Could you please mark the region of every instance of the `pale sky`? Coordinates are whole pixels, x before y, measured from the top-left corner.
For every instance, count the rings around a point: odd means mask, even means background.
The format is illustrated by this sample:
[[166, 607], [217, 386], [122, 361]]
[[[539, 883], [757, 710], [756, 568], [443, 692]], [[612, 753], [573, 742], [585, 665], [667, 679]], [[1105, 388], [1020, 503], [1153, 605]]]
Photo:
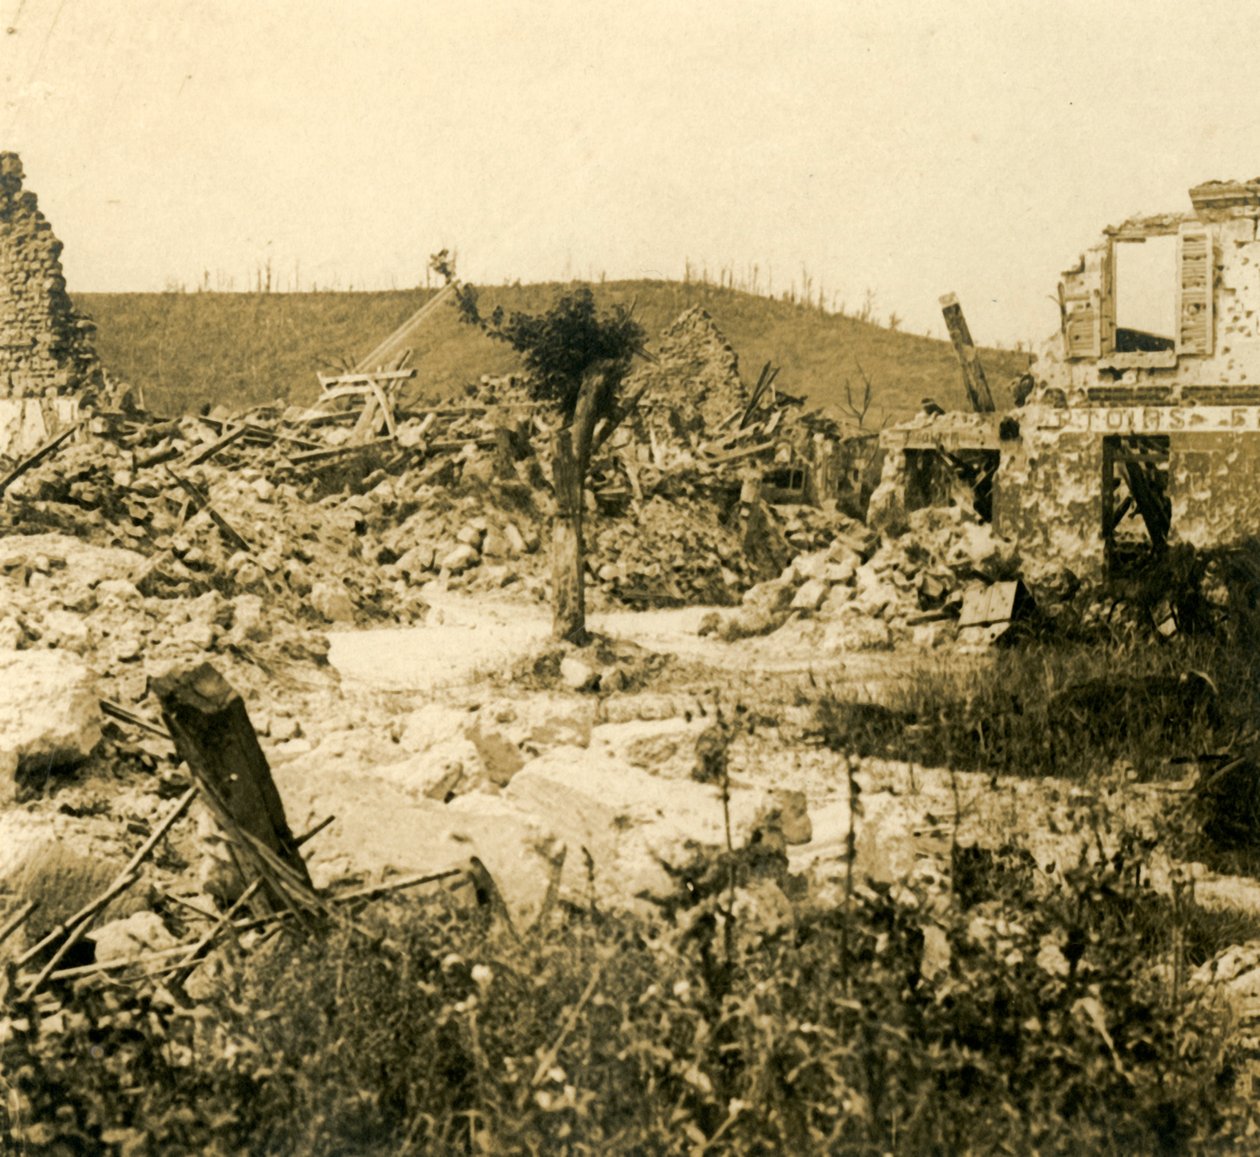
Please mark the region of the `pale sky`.
[[979, 342], [1039, 339], [1056, 327], [1056, 278], [1105, 226], [1135, 213], [1187, 209], [1190, 184], [1260, 174], [1260, 102], [1254, 92], [1260, 33], [1248, 6], [1165, 0], [953, 0], [949, 3], [839, 0], [98, 0], [0, 0], [0, 149], [15, 149], [64, 249], [70, 291], [161, 289], [171, 283], [244, 288], [269, 258], [279, 286], [404, 287], [420, 282], [428, 254], [445, 245], [459, 250], [462, 275], [485, 284], [585, 276], [680, 278], [684, 265], [732, 268], [779, 291], [807, 276], [856, 310], [870, 289], [880, 319], [895, 309], [910, 330], [943, 334], [937, 298], [956, 291]]

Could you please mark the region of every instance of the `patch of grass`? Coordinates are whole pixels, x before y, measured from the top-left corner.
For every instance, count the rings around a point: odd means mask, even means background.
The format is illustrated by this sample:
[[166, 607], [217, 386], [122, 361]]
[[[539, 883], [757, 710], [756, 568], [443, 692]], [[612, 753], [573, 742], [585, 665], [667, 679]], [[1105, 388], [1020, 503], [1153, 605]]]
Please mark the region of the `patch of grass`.
[[1113, 647], [1036, 644], [995, 652], [989, 661], [961, 673], [957, 666], [925, 666], [894, 687], [884, 703], [845, 702], [828, 693], [819, 700], [819, 723], [823, 733], [858, 754], [897, 758], [933, 766], [1008, 774], [1089, 778], [1119, 760], [1127, 761], [1145, 779], [1161, 774], [1171, 757], [1192, 757], [1217, 750], [1260, 718], [1260, 692], [1252, 656], [1236, 648], [1188, 640], [1176, 646], [1144, 645]]

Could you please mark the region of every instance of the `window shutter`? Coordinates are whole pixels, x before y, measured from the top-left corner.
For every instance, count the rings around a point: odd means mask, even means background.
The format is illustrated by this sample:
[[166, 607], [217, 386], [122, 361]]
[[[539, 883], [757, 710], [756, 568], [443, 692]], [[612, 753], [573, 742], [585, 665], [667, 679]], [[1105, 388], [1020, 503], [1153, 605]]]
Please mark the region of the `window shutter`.
[[1098, 302], [1099, 318], [1098, 356], [1106, 356], [1114, 353], [1116, 321], [1114, 273], [1115, 263], [1115, 240], [1109, 240], [1101, 261], [1100, 275], [1101, 291]]
[[1210, 231], [1198, 224], [1184, 224], [1179, 231], [1178, 254], [1179, 275], [1177, 301], [1178, 328], [1176, 350], [1178, 355], [1208, 356], [1212, 353], [1213, 337], [1212, 299], [1214, 274], [1213, 248]]
[[1099, 306], [1098, 294], [1094, 292], [1087, 297], [1066, 300], [1064, 329], [1066, 346], [1066, 358], [1071, 359], [1100, 357], [1101, 313]]

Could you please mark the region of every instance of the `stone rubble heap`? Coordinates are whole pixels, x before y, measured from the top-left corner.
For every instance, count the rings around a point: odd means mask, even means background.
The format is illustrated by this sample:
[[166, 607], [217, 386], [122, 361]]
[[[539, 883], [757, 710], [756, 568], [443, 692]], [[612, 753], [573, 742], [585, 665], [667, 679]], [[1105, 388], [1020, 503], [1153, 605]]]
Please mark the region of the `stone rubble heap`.
[[740, 610], [708, 620], [705, 628], [730, 639], [772, 631], [793, 617], [820, 621], [833, 649], [880, 649], [906, 640], [934, 644], [952, 630], [967, 592], [1017, 577], [1020, 563], [1014, 545], [997, 536], [965, 507], [930, 507], [909, 514], [906, 534], [883, 540], [859, 524], [838, 533], [827, 548], [798, 555], [776, 579], [755, 585], [744, 594]]

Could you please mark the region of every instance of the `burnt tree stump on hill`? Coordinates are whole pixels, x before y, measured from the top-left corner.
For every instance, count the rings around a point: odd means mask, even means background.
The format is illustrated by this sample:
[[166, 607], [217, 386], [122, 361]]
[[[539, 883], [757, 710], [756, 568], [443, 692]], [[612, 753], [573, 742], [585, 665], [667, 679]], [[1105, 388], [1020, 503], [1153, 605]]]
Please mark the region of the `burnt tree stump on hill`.
[[265, 882], [258, 894], [268, 911], [290, 908], [314, 890], [267, 763], [241, 697], [209, 662], [156, 679], [154, 688], [179, 755], [185, 760], [210, 810], [233, 843], [232, 855], [245, 883], [258, 876]]

